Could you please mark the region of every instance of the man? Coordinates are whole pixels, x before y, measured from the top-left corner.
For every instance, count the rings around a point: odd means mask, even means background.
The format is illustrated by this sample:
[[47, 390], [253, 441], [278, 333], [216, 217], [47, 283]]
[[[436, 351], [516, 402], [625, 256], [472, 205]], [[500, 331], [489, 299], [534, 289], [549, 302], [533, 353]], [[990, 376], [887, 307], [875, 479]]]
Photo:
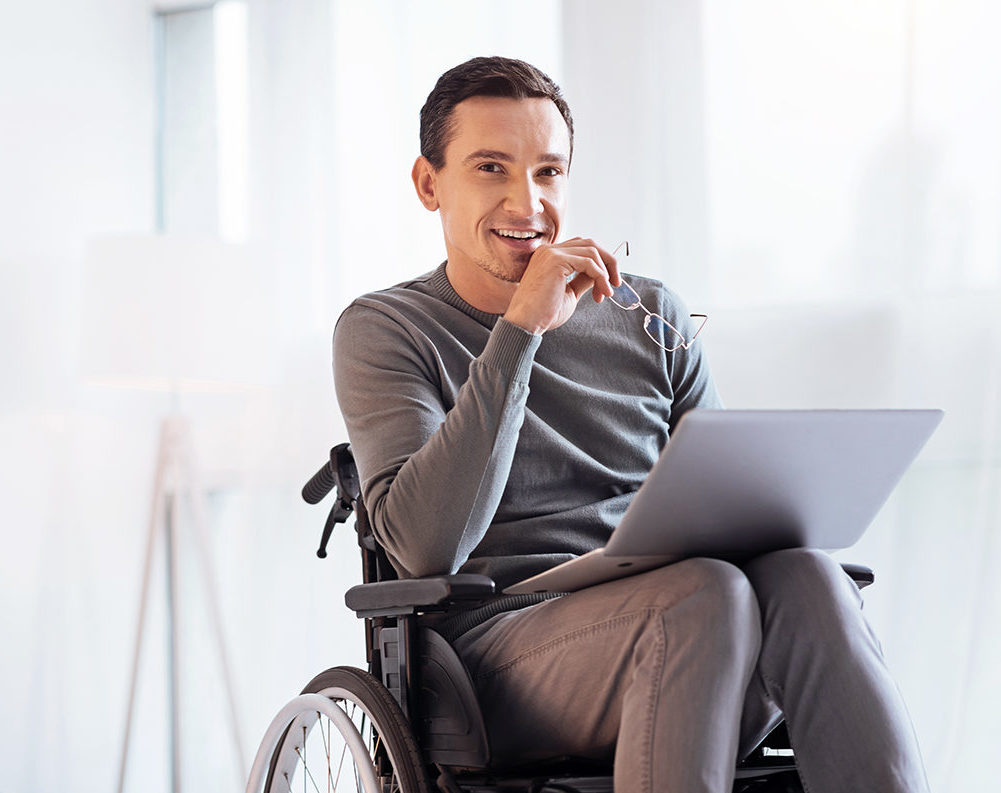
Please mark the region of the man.
[[[335, 381], [375, 533], [402, 577], [477, 571], [491, 575], [502, 587], [604, 544], [683, 413], [694, 407], [721, 407], [699, 343], [668, 353], [645, 335], [641, 319], [607, 300], [622, 280], [616, 258], [591, 239], [561, 239], [574, 137], [571, 113], [555, 84], [533, 66], [506, 58], [476, 58], [442, 75], [421, 112], [421, 153], [411, 174], [422, 205], [440, 214], [448, 259], [437, 269], [412, 281], [358, 299], [342, 315], [335, 333]], [[834, 561], [820, 552], [796, 550], [763, 555], [740, 568], [719, 560], [693, 559], [492, 617], [455, 640], [480, 696], [495, 759], [502, 761], [565, 755], [615, 758], [615, 791], [730, 791], [736, 759], [748, 753], [784, 713], [806, 786], [814, 793], [872, 790], [914, 793], [928, 789], [912, 728], [874, 636], [862, 616], [858, 591]], [[625, 276], [644, 303], [688, 336], [692, 329], [679, 298], [654, 280]]]

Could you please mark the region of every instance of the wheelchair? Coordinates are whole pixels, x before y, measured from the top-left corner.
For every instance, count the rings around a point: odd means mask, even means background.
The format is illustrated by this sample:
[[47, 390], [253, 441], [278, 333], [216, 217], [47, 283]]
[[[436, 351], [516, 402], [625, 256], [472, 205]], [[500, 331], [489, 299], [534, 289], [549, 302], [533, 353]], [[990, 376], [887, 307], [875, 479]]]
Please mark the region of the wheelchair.
[[[495, 614], [533, 604], [553, 595], [500, 595], [489, 577], [470, 573], [400, 580], [374, 537], [362, 500], [357, 472], [348, 443], [332, 448], [330, 458], [302, 490], [308, 503], [318, 503], [333, 489], [337, 498], [328, 516], [317, 555], [323, 559], [332, 529], [354, 513], [365, 582], [346, 591], [345, 604], [365, 621], [367, 671], [352, 667], [335, 667], [318, 674], [273, 719], [256, 754], [246, 793], [340, 792], [373, 793], [613, 793], [612, 764], [567, 757], [516, 767], [496, 767], [491, 763], [490, 744], [471, 678], [448, 639]], [[735, 770], [733, 793], [803, 793], [784, 723], [779, 724]], [[863, 566], [845, 564], [844, 568], [860, 589], [874, 582], [873, 570]]]

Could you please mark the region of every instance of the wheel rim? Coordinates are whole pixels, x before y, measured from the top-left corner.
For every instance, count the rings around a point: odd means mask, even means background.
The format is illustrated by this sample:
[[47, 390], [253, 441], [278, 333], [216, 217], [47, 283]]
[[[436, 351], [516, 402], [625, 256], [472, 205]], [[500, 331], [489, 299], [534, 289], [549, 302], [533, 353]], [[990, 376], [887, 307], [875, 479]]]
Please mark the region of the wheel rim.
[[[283, 793], [363, 793], [375, 793], [400, 793], [402, 786], [391, 748], [376, 731], [371, 712], [353, 693], [333, 686], [309, 696], [315, 706], [300, 710], [290, 722], [282, 740], [268, 791]], [[383, 776], [378, 776], [377, 761], [381, 761]]]

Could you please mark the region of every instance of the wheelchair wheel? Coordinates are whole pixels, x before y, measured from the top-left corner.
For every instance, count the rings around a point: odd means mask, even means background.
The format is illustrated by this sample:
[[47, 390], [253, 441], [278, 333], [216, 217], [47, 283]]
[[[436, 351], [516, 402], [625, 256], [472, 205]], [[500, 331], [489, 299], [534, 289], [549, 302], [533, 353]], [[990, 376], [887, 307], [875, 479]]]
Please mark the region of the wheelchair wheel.
[[426, 772], [409, 724], [390, 693], [371, 674], [352, 667], [336, 667], [321, 673], [306, 686], [302, 694], [286, 705], [272, 723], [258, 752], [246, 793], [293, 793], [300, 790], [317, 793], [430, 793]]

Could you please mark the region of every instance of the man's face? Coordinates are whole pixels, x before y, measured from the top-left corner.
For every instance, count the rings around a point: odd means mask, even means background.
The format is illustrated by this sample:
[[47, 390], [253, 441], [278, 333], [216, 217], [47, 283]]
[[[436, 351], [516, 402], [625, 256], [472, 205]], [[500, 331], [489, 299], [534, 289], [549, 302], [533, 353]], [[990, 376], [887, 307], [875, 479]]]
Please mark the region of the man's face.
[[516, 99], [476, 96], [458, 104], [453, 111], [454, 134], [445, 151], [445, 164], [439, 171], [429, 171], [435, 207], [422, 197], [426, 206], [440, 210], [450, 269], [461, 270], [465, 278], [494, 293], [519, 282], [535, 249], [556, 242], [565, 210], [570, 147], [568, 127], [553, 102], [547, 98]]

